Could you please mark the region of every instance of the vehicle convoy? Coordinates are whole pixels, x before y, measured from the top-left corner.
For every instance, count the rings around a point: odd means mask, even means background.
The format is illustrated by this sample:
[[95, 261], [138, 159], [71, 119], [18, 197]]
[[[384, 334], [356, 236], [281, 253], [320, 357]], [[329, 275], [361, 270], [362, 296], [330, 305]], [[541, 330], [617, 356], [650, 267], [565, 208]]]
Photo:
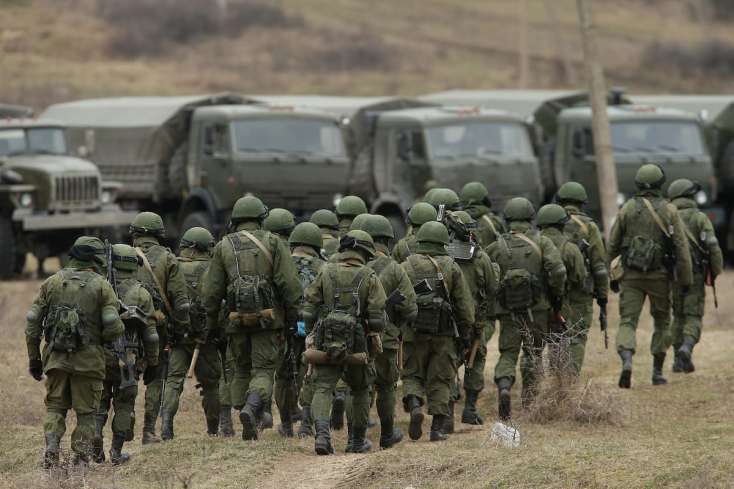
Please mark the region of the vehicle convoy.
[[122, 212], [114, 199], [120, 188], [118, 183], [104, 182], [97, 167], [92, 162], [69, 155], [65, 126], [56, 122], [31, 119], [8, 119], [0, 119], [0, 257], [0, 277], [7, 278], [23, 271], [28, 252], [35, 254], [41, 270], [45, 258], [52, 256], [64, 257], [79, 234], [114, 234], [117, 227], [129, 224], [134, 216], [132, 212]]
[[89, 154], [105, 176], [125, 183], [120, 199], [123, 206], [155, 211], [163, 216], [169, 236], [174, 237], [195, 226], [206, 227], [218, 236], [226, 227], [233, 203], [246, 193], [256, 194], [271, 206], [287, 208], [301, 221], [318, 208], [331, 208], [336, 195], [343, 190], [349, 163], [341, 126], [335, 114], [291, 106], [276, 106], [232, 94], [210, 96], [113, 98], [88, 100], [52, 105], [42, 115], [64, 121], [69, 126], [70, 136], [84, 154]]

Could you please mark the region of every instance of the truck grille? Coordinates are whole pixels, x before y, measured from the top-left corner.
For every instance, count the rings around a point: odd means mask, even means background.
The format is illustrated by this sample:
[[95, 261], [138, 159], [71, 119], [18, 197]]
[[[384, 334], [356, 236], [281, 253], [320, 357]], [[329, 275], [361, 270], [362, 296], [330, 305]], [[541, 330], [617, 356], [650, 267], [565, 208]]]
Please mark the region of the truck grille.
[[96, 202], [99, 198], [99, 182], [97, 176], [63, 176], [55, 178], [56, 196], [57, 203], [64, 207], [69, 206], [87, 205]]

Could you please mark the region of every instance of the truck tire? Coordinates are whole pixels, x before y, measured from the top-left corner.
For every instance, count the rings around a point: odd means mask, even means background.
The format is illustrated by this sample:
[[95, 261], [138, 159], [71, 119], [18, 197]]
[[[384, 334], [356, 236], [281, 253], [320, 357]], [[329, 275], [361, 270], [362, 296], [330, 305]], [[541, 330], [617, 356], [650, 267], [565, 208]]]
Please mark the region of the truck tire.
[[193, 227], [202, 227], [214, 233], [213, 224], [211, 217], [206, 211], [195, 211], [185, 216], [181, 224], [180, 233], [181, 237], [189, 229]]
[[6, 216], [0, 217], [0, 254], [3, 258], [0, 262], [0, 279], [8, 279], [12, 278], [18, 274], [17, 265], [19, 254], [16, 239], [11, 221]]

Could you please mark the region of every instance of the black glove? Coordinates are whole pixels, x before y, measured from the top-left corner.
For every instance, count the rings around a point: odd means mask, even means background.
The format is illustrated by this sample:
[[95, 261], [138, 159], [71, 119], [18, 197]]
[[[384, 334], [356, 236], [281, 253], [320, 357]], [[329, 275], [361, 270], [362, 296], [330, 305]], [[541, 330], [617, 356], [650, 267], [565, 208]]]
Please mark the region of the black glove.
[[159, 370], [158, 366], [148, 366], [145, 370], [143, 375], [144, 385], [148, 385], [157, 379], [159, 375]]
[[43, 381], [43, 368], [41, 360], [35, 359], [29, 361], [29, 374], [37, 381]]
[[557, 313], [561, 311], [563, 302], [563, 298], [561, 296], [557, 296], [555, 297], [551, 297], [550, 300], [551, 306], [553, 310], [553, 311]]
[[611, 281], [610, 282], [610, 289], [615, 293], [619, 293], [620, 291], [620, 285], [618, 281], [614, 280], [613, 280]]
[[685, 296], [689, 294], [690, 290], [690, 286], [686, 285], [680, 288], [681, 294], [683, 296]]
[[598, 297], [596, 300], [598, 306], [603, 309], [604, 308], [607, 306], [608, 300], [606, 297]]

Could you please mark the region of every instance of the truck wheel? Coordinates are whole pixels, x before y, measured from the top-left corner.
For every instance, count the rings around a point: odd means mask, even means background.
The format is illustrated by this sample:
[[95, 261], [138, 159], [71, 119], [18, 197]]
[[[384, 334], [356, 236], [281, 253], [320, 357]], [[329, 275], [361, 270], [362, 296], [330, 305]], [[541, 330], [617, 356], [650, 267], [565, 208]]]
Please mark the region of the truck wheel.
[[211, 219], [208, 213], [203, 211], [197, 211], [189, 214], [184, 218], [181, 227], [180, 232], [181, 236], [189, 229], [195, 227], [202, 227], [208, 230], [213, 233], [213, 224]]
[[9, 279], [17, 275], [17, 264], [19, 256], [16, 240], [11, 221], [5, 217], [0, 217], [0, 256], [4, 258], [0, 262], [0, 279]]

